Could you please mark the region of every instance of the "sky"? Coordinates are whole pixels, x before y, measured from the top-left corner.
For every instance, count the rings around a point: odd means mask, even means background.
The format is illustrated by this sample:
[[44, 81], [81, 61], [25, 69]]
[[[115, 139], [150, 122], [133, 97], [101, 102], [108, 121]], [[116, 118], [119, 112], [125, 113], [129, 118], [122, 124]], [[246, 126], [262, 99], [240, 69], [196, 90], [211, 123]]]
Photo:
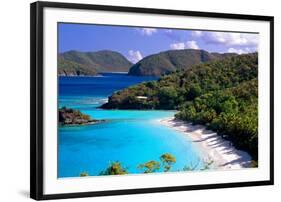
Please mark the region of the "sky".
[[163, 51], [175, 49], [202, 49], [209, 52], [228, 53], [236, 53], [241, 54], [258, 51], [258, 34], [248, 33], [220, 32], [213, 31], [191, 30], [160, 28], [131, 27], [125, 26], [84, 24], [60, 23], [58, 27], [59, 31], [59, 51], [60, 53], [72, 50], [87, 52], [89, 51], [110, 50], [119, 52], [129, 60], [134, 63], [149, 55], [158, 53]]

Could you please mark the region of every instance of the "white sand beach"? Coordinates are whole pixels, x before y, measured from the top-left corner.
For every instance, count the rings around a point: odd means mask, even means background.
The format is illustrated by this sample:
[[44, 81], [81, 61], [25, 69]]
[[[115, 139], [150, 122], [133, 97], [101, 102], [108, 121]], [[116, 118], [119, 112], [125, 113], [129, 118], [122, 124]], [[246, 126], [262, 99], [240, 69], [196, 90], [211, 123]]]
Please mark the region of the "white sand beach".
[[204, 159], [210, 159], [214, 161], [213, 166], [218, 169], [237, 169], [250, 167], [251, 161], [251, 156], [247, 153], [243, 151], [238, 150], [232, 146], [230, 142], [223, 139], [216, 133], [212, 131], [208, 130], [204, 126], [200, 125], [192, 125], [191, 123], [187, 123], [183, 121], [177, 120], [173, 118], [168, 118], [159, 120], [160, 123], [179, 131], [190, 138], [192, 142], [202, 153]]

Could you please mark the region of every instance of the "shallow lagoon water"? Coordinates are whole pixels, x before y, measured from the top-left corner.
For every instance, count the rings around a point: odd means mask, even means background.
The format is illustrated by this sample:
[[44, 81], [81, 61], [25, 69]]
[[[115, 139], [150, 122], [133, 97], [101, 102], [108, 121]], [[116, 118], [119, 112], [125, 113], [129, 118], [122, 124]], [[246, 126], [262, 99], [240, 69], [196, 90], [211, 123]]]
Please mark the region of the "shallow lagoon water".
[[95, 108], [106, 102], [108, 96], [115, 91], [143, 81], [158, 79], [151, 77], [139, 77], [127, 76], [123, 74], [104, 74], [104, 77], [61, 77], [59, 81], [59, 107], [65, 106], [78, 109], [96, 119], [106, 119], [107, 121], [99, 124], [83, 126], [59, 127], [58, 164], [58, 177], [78, 177], [81, 172], [87, 172], [91, 175], [97, 175], [107, 167], [111, 161], [119, 161], [128, 169], [130, 173], [139, 173], [143, 172], [136, 167], [140, 164], [152, 160], [158, 160], [161, 155], [165, 153], [170, 153], [175, 156], [177, 161], [174, 165], [171, 171], [175, 171], [182, 170], [184, 166], [195, 164], [200, 160], [200, 152], [194, 147], [187, 137], [176, 131], [159, 123], [157, 120], [173, 116], [176, 111], [146, 110], [103, 110]]

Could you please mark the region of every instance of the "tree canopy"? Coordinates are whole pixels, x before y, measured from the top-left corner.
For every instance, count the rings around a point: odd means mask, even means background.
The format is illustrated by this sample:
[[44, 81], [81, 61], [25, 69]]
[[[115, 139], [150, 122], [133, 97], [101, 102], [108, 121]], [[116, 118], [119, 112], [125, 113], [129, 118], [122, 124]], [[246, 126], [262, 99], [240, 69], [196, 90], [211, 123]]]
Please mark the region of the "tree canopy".
[[[179, 110], [175, 117], [182, 120], [193, 122], [195, 124], [203, 124], [215, 131], [224, 138], [230, 140], [238, 149], [242, 149], [250, 153], [255, 161], [258, 159], [258, 64], [258, 53], [251, 53], [242, 55], [227, 57], [225, 59], [215, 60], [195, 65], [188, 69], [184, 70], [177, 70], [167, 75], [163, 76], [157, 81], [144, 82], [116, 92], [109, 97], [109, 102], [100, 107], [110, 109], [164, 109]], [[139, 96], [143, 96], [148, 99], [139, 99]]]

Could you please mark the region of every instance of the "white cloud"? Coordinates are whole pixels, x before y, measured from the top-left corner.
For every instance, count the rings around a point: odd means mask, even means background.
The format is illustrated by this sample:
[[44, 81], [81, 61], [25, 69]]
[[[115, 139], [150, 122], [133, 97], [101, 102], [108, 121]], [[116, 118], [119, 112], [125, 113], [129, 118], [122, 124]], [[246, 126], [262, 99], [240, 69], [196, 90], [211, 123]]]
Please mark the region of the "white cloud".
[[143, 58], [143, 57], [140, 51], [136, 50], [138, 51], [129, 50], [128, 55], [129, 53], [128, 60], [129, 60], [133, 63], [136, 63]]
[[185, 44], [183, 43], [172, 43], [174, 44], [170, 44], [170, 48], [174, 50], [178, 50], [185, 49]]
[[234, 48], [230, 48], [226, 51], [229, 53], [245, 54], [248, 53], [256, 51], [254, 50], [253, 50], [250, 48], [247, 47], [243, 49], [242, 48], [238, 49]]
[[207, 43], [222, 44], [228, 46], [256, 46], [258, 43], [258, 35], [254, 34], [235, 33], [214, 32], [213, 32], [207, 32], [203, 34], [202, 33], [203, 38]]
[[193, 31], [191, 32], [192, 36], [199, 37], [203, 35], [203, 32], [201, 31]]
[[185, 47], [189, 49], [199, 49], [199, 47], [197, 43], [198, 42], [191, 40], [193, 41], [187, 41]]
[[175, 50], [190, 49], [199, 49], [199, 47], [196, 41], [188, 41], [185, 43], [182, 42], [170, 44], [170, 48]]
[[158, 29], [152, 28], [141, 28], [139, 29], [138, 29], [142, 35], [149, 36], [150, 36], [158, 31], [156, 30]]

